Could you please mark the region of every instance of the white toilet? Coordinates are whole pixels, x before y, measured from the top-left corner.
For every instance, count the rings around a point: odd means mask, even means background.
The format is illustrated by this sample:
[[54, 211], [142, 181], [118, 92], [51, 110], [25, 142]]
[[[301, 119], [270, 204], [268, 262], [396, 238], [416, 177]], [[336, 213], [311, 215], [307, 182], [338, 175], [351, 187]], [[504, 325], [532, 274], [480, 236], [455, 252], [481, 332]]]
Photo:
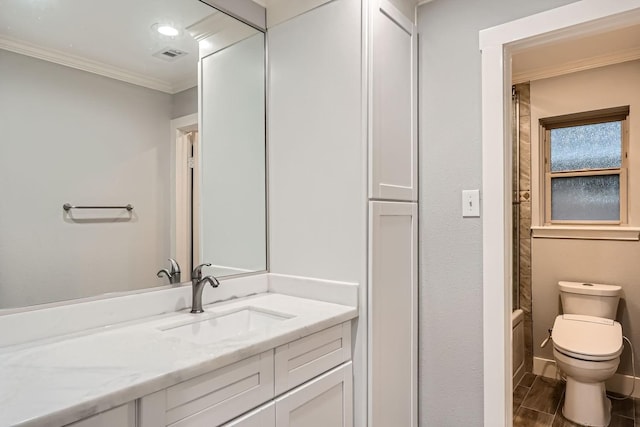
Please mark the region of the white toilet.
[[559, 286], [564, 314], [557, 316], [552, 330], [553, 352], [558, 367], [566, 376], [565, 402], [562, 411], [565, 418], [575, 423], [587, 426], [608, 426], [611, 418], [611, 402], [606, 396], [605, 381], [616, 372], [623, 348], [622, 329], [620, 324], [615, 321], [616, 313], [621, 291], [620, 286], [560, 281]]

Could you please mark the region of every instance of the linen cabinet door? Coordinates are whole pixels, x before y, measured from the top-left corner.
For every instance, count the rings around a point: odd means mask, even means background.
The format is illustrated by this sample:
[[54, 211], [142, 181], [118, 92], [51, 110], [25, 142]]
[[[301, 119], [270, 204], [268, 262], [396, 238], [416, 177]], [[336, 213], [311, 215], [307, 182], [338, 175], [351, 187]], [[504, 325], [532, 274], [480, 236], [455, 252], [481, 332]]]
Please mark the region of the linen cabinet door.
[[285, 394], [276, 400], [276, 427], [353, 427], [352, 362], [347, 362]]
[[369, 332], [369, 383], [370, 391], [369, 414], [369, 425], [373, 427], [401, 426], [406, 427], [417, 426], [417, 228], [417, 204], [397, 202], [370, 202], [370, 243], [369, 308], [368, 312]]
[[372, 41], [371, 45], [370, 132], [370, 180], [369, 199], [376, 199], [417, 201], [417, 85], [416, 60], [417, 56], [416, 29], [412, 22], [399, 11], [387, 0], [374, 0], [371, 12]]

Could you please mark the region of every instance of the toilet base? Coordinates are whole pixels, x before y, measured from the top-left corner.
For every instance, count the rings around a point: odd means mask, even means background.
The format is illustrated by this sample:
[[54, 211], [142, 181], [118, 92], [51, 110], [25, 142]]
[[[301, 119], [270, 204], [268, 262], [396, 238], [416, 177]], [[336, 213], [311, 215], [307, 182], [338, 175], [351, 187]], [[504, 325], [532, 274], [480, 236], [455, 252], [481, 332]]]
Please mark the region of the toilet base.
[[611, 402], [606, 396], [605, 382], [581, 383], [570, 377], [567, 377], [565, 396], [565, 401], [562, 410], [563, 416], [568, 420], [581, 425], [595, 427], [605, 427], [609, 425], [611, 418]]

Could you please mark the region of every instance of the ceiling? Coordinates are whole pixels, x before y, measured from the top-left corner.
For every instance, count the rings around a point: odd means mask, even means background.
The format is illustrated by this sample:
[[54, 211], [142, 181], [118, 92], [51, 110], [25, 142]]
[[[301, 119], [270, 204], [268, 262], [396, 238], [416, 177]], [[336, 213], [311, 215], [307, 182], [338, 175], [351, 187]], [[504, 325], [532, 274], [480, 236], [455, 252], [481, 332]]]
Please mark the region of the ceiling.
[[[60, 63], [170, 93], [174, 93], [195, 86], [197, 81], [198, 43], [185, 31], [175, 37], [163, 36], [151, 28], [155, 23], [169, 23], [183, 30], [187, 27], [217, 12], [214, 8], [196, 0], [0, 0], [0, 48]], [[188, 54], [172, 61], [152, 56], [164, 48], [178, 49]]]
[[532, 47], [513, 54], [512, 59], [512, 75], [514, 84], [551, 77], [578, 71], [634, 60], [640, 59], [640, 25], [635, 25], [600, 34]]

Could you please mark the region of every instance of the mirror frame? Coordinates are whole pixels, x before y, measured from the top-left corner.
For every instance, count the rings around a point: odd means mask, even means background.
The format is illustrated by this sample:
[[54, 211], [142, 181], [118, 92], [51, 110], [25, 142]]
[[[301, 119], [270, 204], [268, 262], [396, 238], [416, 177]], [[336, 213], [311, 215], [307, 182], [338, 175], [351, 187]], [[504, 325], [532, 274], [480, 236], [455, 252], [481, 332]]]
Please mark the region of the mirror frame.
[[251, 0], [198, 0], [246, 24], [251, 26], [264, 33], [266, 33], [266, 9], [260, 5]]

